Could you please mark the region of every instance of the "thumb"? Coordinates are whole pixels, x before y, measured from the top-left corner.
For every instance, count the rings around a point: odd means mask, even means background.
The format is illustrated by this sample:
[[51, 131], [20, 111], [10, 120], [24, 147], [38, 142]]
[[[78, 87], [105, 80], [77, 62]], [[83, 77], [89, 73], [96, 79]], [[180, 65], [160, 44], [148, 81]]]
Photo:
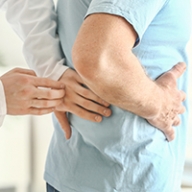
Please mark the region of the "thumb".
[[56, 117], [60, 124], [62, 128], [65, 133], [65, 135], [66, 139], [70, 139], [71, 135], [71, 128], [68, 121], [66, 112], [55, 111], [55, 113], [54, 111]]
[[180, 62], [174, 66], [173, 67], [170, 71], [176, 78], [178, 78], [183, 74], [186, 69], [187, 66], [186, 65], [184, 62]]
[[169, 142], [173, 140], [174, 140], [175, 136], [175, 132], [173, 128], [174, 127], [170, 127], [170, 128], [164, 131], [164, 133], [166, 137]]

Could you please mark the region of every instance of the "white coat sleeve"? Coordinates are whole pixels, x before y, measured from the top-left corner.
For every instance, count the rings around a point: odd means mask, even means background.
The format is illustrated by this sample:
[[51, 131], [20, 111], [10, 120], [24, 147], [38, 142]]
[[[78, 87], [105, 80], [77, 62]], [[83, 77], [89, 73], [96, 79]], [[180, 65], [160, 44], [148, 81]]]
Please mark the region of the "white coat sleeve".
[[7, 0], [0, 0], [0, 9], [3, 10], [3, 8], [5, 5]]
[[4, 116], [5, 116], [7, 111], [6, 108], [6, 101], [4, 91], [3, 85], [1, 81], [0, 82], [0, 128], [3, 122]]
[[[54, 4], [52, 0], [7, 0], [6, 13], [6, 17], [8, 21], [11, 25], [14, 30], [24, 42], [23, 49], [24, 56], [30, 68], [31, 68], [36, 72], [38, 76], [52, 78], [50, 79], [58, 80], [68, 67], [64, 65], [65, 61], [64, 56], [61, 50], [60, 43], [57, 34], [56, 30], [57, 24], [57, 16], [55, 10]], [[1, 2], [6, 0], [0, 0]]]

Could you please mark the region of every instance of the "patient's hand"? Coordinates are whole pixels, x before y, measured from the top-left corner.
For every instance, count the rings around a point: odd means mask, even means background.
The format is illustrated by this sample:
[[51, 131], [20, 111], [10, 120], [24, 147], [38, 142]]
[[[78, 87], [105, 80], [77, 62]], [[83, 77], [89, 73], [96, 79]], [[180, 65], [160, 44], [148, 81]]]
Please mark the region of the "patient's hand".
[[186, 94], [182, 91], [177, 88], [177, 79], [181, 76], [182, 76], [185, 71], [186, 67], [186, 63], [179, 63], [176, 65], [170, 70], [162, 75], [157, 79], [156, 80], [156, 84], [163, 90], [162, 95], [162, 106], [159, 110], [159, 112], [156, 116], [152, 118], [147, 120], [149, 123], [163, 131], [168, 140], [171, 141], [175, 138], [175, 132], [173, 126], [178, 126], [181, 122], [179, 115], [184, 113], [185, 111], [185, 107], [183, 106], [183, 102], [186, 98]]
[[74, 114], [84, 119], [89, 120], [95, 122], [101, 122], [103, 116], [108, 117], [111, 115], [111, 111], [109, 108], [109, 104], [104, 101], [100, 98], [94, 93], [83, 85], [83, 82], [79, 75], [73, 70], [72, 69], [68, 69], [62, 76], [59, 81], [61, 81], [65, 86], [65, 95], [63, 101], [63, 103], [59, 105], [56, 109], [55, 114], [63, 129], [65, 133], [65, 138], [69, 139], [71, 135], [71, 129], [66, 116], [66, 112], [69, 112]]

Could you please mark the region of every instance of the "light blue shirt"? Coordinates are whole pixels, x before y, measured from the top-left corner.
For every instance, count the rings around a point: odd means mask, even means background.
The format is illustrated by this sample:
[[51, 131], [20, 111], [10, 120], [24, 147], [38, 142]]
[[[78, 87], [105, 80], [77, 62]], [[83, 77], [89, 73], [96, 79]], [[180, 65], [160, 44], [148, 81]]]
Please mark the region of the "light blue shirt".
[[[56, 119], [53, 119], [55, 129], [50, 146], [46, 165], [45, 178], [47, 182], [61, 192], [176, 192], [180, 191], [180, 185], [184, 161], [186, 133], [187, 129], [187, 112], [181, 116], [182, 124], [175, 128], [176, 136], [174, 142], [168, 142], [161, 131], [148, 124], [146, 120], [134, 114], [111, 105], [113, 116], [106, 118], [100, 123], [94, 123], [80, 118], [72, 114], [68, 114], [72, 129], [72, 138], [67, 142], [64, 137], [63, 132]], [[144, 67], [149, 77], [154, 79], [166, 71], [170, 69], [177, 63], [181, 61], [188, 63], [186, 52], [186, 45], [189, 39], [190, 33], [190, 0], [81, 0], [59, 0], [58, 5], [58, 30], [60, 37], [62, 49], [66, 58], [66, 65], [73, 68], [71, 54], [71, 50], [79, 29], [85, 17], [90, 14], [101, 12], [123, 16], [127, 21], [133, 25], [139, 37], [139, 44], [132, 50]], [[178, 88], [187, 91], [187, 72], [178, 80]]]

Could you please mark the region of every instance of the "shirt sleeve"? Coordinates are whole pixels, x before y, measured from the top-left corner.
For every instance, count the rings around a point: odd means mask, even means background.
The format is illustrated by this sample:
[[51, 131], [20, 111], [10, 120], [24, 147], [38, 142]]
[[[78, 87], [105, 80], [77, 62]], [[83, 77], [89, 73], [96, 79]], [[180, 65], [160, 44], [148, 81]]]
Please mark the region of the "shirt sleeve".
[[52, 0], [7, 0], [7, 4], [6, 17], [8, 21], [11, 25], [14, 30], [24, 42], [23, 49], [24, 56], [30, 68], [31, 68], [36, 72], [38, 76], [52, 78], [50, 79], [58, 80], [60, 77], [68, 67], [64, 65], [65, 61], [64, 56], [61, 50], [59, 41], [58, 36], [56, 32], [57, 20], [57, 16], [55, 10], [54, 4]]
[[1, 81], [0, 82], [0, 128], [3, 122], [4, 116], [5, 116], [7, 112], [6, 107], [6, 101], [4, 91], [3, 85]]
[[0, 0], [0, 10], [3, 10], [6, 4], [6, 1], [8, 0]]
[[137, 33], [138, 37], [137, 41], [141, 40], [143, 35], [148, 27], [155, 17], [161, 10], [166, 4], [168, 0], [92, 0], [86, 15], [87, 17], [89, 14], [98, 13], [105, 13], [117, 15], [122, 17], [126, 19], [133, 27]]

